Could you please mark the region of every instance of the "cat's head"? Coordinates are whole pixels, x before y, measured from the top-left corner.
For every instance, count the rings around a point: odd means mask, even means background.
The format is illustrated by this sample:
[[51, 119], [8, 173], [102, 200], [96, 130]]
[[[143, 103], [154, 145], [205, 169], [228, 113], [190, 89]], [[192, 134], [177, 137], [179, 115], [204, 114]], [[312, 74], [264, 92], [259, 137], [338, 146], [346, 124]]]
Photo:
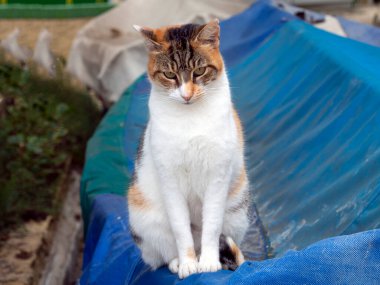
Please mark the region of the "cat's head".
[[207, 93], [208, 87], [211, 83], [219, 78], [223, 71], [224, 67], [223, 61], [219, 49], [219, 41], [220, 29], [218, 20], [214, 20], [209, 23], [204, 25], [199, 25], [191, 24], [175, 26], [170, 26], [157, 29], [152, 29], [145, 27], [133, 26], [143, 35], [148, 51], [148, 73], [150, 80], [157, 88], [163, 96], [167, 96], [183, 104], [189, 104], [195, 102]]

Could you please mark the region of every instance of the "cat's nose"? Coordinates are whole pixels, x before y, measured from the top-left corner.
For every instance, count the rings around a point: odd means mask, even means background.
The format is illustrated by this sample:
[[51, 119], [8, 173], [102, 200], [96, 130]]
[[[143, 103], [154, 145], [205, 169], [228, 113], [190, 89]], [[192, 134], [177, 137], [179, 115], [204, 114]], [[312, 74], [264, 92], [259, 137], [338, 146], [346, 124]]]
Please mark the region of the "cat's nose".
[[189, 83], [187, 83], [182, 85], [180, 90], [181, 96], [186, 102], [189, 102], [193, 96], [193, 86]]
[[181, 95], [182, 98], [187, 102], [189, 102], [191, 100], [192, 96], [192, 94], [184, 94], [186, 95]]

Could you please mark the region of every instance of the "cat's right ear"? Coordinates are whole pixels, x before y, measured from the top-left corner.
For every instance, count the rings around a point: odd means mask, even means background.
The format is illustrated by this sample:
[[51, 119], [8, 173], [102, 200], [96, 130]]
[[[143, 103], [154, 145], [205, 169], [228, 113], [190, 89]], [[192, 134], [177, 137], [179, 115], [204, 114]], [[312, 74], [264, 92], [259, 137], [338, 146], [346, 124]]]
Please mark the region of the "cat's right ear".
[[162, 47], [159, 43], [155, 41], [155, 35], [153, 29], [148, 28], [146, 27], [142, 27], [137, 25], [133, 25], [133, 28], [141, 34], [144, 38], [145, 44], [149, 52], [158, 52], [162, 51]]
[[198, 33], [196, 37], [197, 41], [203, 44], [209, 45], [213, 47], [219, 47], [220, 30], [219, 21], [218, 19], [215, 19], [204, 25], [203, 26]]

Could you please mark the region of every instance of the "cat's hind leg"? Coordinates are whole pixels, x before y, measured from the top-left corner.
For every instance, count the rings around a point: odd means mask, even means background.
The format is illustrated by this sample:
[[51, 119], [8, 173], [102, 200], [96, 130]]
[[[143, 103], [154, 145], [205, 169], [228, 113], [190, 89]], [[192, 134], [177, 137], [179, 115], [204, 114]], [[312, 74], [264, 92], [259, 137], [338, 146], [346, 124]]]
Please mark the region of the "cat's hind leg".
[[242, 242], [249, 225], [248, 209], [244, 208], [240, 209], [236, 209], [232, 208], [227, 210], [225, 214], [223, 228], [222, 233], [227, 237], [231, 237], [238, 246]]
[[235, 191], [229, 193], [224, 219], [222, 234], [220, 241], [220, 260], [224, 268], [234, 270], [244, 262], [244, 257], [239, 247], [249, 226], [249, 216], [250, 198], [248, 184], [244, 183], [239, 189], [234, 189]]
[[[140, 249], [142, 254], [142, 258], [146, 264], [150, 265], [151, 269], [156, 269], [161, 266], [170, 264], [172, 260], [178, 257], [175, 241], [168, 224], [159, 222], [160, 219], [150, 219], [145, 217], [144, 221], [139, 223], [140, 230], [133, 229], [135, 230], [139, 236], [139, 243], [137, 244]], [[143, 223], [145, 228], [141, 231], [142, 230], [141, 223]], [[172, 264], [172, 268], [174, 268], [174, 264]], [[157, 218], [157, 215], [154, 217]]]
[[140, 248], [144, 262], [149, 265], [153, 270], [163, 265], [169, 264], [172, 260], [178, 257], [176, 243], [167, 218], [165, 212], [157, 199], [152, 199], [143, 193], [137, 185], [135, 185], [130, 188], [128, 195], [130, 229], [137, 246]]
[[247, 176], [242, 174], [242, 178], [235, 185], [230, 191], [227, 198], [227, 202], [224, 217], [222, 233], [227, 237], [231, 237], [235, 243], [239, 246], [242, 241], [249, 226], [249, 210], [251, 202], [251, 198]]
[[247, 213], [247, 209], [241, 208], [242, 209], [233, 208], [226, 212], [224, 222], [222, 234], [220, 240], [219, 248], [220, 252], [219, 258], [223, 268], [226, 269], [235, 270], [239, 266], [245, 261], [244, 257], [239, 247], [244, 237], [249, 225], [249, 218]]
[[188, 276], [197, 271], [197, 264], [189, 262], [184, 264], [180, 264], [175, 240], [173, 236], [170, 231], [170, 235], [162, 234], [156, 235], [155, 242], [161, 245], [157, 248], [154, 248], [154, 245], [143, 250], [143, 259], [148, 263], [151, 257], [153, 262], [160, 260], [160, 264], [153, 265], [152, 268], [155, 269], [163, 265], [168, 265], [169, 270], [173, 273], [178, 274], [179, 278], [182, 279]]

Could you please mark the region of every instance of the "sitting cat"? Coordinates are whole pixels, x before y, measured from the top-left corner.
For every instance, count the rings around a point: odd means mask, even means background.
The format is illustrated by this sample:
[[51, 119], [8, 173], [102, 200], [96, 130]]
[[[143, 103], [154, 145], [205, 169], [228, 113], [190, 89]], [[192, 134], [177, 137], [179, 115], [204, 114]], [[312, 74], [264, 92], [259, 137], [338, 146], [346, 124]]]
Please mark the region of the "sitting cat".
[[221, 269], [223, 263], [225, 268], [234, 268], [243, 262], [244, 258], [237, 245], [241, 243], [249, 223], [248, 216], [249, 196], [247, 175], [245, 170], [243, 132], [239, 117], [232, 104], [229, 84], [222, 57], [219, 50], [219, 22], [215, 20], [205, 25], [197, 25], [191, 24], [154, 29], [134, 26], [143, 36], [149, 52], [148, 73], [152, 86], [149, 102], [149, 121], [141, 142], [138, 158], [135, 165], [135, 176], [128, 192], [128, 201], [131, 232], [142, 253], [142, 259], [154, 269], [167, 264], [172, 272], [178, 273], [180, 279], [197, 272], [212, 272]]

